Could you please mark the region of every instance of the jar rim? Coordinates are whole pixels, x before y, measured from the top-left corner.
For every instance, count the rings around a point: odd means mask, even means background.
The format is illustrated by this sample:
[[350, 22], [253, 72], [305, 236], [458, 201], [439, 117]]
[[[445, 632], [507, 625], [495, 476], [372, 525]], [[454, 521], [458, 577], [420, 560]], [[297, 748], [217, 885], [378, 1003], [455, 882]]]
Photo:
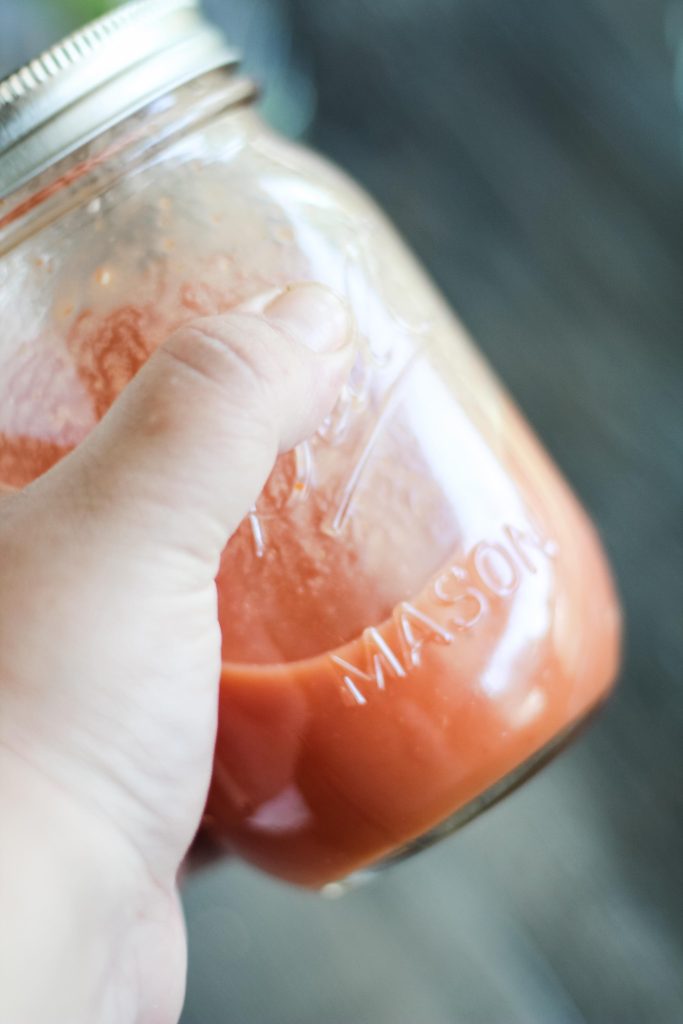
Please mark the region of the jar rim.
[[158, 97], [206, 72], [239, 64], [239, 54], [202, 15], [197, 0], [132, 0], [76, 31], [0, 82], [0, 200], [60, 159]]

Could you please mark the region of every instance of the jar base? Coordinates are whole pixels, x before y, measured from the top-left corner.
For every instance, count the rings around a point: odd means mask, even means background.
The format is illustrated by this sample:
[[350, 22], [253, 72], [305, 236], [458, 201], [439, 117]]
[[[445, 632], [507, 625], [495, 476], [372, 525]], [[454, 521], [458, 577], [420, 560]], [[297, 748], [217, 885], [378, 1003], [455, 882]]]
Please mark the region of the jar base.
[[477, 797], [456, 811], [429, 831], [405, 844], [397, 850], [369, 866], [359, 869], [343, 879], [325, 884], [319, 891], [320, 895], [332, 899], [337, 898], [372, 881], [382, 871], [408, 859], [448, 837], [518, 788], [558, 755], [584, 730], [601, 708], [603, 701], [593, 706], [584, 715], [560, 732], [530, 757]]

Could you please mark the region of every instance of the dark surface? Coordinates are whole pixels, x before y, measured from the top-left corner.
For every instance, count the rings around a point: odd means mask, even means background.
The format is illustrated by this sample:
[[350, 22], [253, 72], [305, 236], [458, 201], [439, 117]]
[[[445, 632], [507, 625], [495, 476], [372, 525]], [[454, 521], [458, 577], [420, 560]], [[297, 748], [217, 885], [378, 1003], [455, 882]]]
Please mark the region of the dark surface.
[[[330, 902], [280, 886], [236, 864], [209, 870], [186, 885], [191, 964], [185, 1024], [683, 1024], [683, 192], [681, 164], [683, 117], [676, 103], [676, 49], [683, 46], [683, 5], [650, 0], [255, 0], [208, 0], [212, 13], [234, 27], [237, 11], [260, 12], [248, 48], [268, 64], [268, 13], [277, 10], [276, 43], [290, 20], [297, 64], [288, 76], [279, 64], [273, 108], [289, 124], [304, 123], [311, 93], [300, 75], [308, 67], [319, 98], [311, 140], [367, 185], [397, 223], [464, 320], [593, 515], [612, 558], [627, 613], [625, 662], [617, 695], [585, 738], [530, 784], [454, 838], [337, 902]], [[43, 41], [47, 29], [11, 0], [0, 0], [0, 60], [26, 58], [27, 39]]]

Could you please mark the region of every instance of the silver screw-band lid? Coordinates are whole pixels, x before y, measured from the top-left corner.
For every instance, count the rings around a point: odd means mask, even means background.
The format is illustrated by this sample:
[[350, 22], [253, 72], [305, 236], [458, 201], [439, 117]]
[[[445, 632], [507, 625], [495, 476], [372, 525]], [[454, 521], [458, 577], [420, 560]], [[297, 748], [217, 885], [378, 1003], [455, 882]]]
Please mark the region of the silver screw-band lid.
[[198, 0], [133, 0], [74, 33], [0, 83], [0, 198], [6, 196], [56, 161], [157, 97], [203, 73], [238, 62], [238, 56], [221, 35], [204, 20], [198, 8]]

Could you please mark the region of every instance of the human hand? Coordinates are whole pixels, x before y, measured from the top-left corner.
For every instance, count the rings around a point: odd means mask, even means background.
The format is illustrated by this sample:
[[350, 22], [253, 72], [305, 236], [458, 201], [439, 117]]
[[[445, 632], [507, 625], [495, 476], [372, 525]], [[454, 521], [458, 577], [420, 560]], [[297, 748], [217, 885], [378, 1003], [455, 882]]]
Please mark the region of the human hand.
[[277, 455], [311, 434], [329, 411], [350, 368], [353, 348], [347, 307], [320, 285], [299, 285], [280, 294], [260, 314], [240, 312], [199, 321], [178, 331], [148, 362], [91, 435], [74, 452], [25, 490], [0, 499], [0, 954], [0, 1024], [129, 1024], [168, 1024], [180, 1015], [186, 966], [184, 927], [176, 890], [176, 874], [198, 826], [210, 781], [220, 668], [220, 636], [214, 580], [221, 551], [263, 487]]

